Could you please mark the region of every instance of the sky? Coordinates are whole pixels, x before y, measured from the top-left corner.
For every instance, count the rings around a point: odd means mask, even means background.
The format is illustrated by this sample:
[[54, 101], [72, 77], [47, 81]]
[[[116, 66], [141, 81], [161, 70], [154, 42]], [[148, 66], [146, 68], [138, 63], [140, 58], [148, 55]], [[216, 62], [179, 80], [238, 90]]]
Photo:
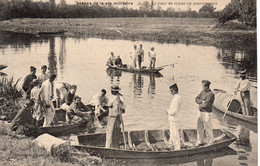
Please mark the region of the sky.
[[[216, 8], [216, 10], [222, 10], [227, 4], [231, 2], [231, 0], [154, 0], [154, 3], [156, 3], [154, 9], [157, 9], [158, 3], [162, 9], [166, 9], [170, 7], [173, 7], [176, 11], [181, 10], [187, 10], [189, 6], [192, 10], [194, 10], [198, 11], [203, 5], [203, 3], [212, 3]], [[145, 0], [64, 0], [68, 3], [66, 4], [74, 4], [77, 2], [86, 2], [90, 3], [90, 1], [93, 5], [94, 1], [100, 5], [102, 3], [109, 2], [113, 4], [118, 7], [122, 7], [122, 5], [116, 5], [115, 3], [129, 2], [128, 3], [129, 5], [127, 6], [128, 8], [139, 9], [140, 4], [144, 1], [147, 1]], [[60, 1], [61, 0], [56, 0], [56, 4], [58, 4]], [[146, 0], [149, 2], [151, 2], [151, 0]], [[49, 1], [47, 0], [41, 0], [44, 1]]]

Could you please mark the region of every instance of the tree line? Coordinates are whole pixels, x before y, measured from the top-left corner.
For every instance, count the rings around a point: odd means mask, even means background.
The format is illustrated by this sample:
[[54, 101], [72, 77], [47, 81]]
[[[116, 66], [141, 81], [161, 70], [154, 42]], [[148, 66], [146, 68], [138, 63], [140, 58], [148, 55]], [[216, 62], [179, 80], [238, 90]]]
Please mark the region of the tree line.
[[118, 8], [111, 5], [101, 6], [97, 4], [91, 5], [87, 5], [82, 3], [78, 3], [73, 5], [69, 5], [64, 2], [58, 5], [55, 5], [55, 0], [51, 0], [48, 2], [34, 2], [30, 0], [0, 0], [0, 20], [6, 20], [16, 18], [94, 18], [117, 17], [158, 17], [195, 18], [218, 18], [219, 23], [224, 23], [230, 20], [237, 19], [244, 24], [256, 27], [256, 0], [235, 0], [230, 3], [221, 11], [215, 11], [216, 8], [210, 4], [206, 4], [201, 7], [198, 11], [194, 11], [189, 8], [185, 11], [175, 11], [175, 9], [170, 7], [163, 11], [159, 5], [156, 10], [153, 4], [146, 1], [143, 2], [139, 9]]
[[87, 18], [120, 17], [179, 17], [181, 18], [190, 17], [194, 18], [199, 17], [217, 17], [219, 12], [205, 10], [205, 9], [200, 10], [199, 12], [190, 10], [184, 11], [176, 11], [172, 8], [168, 8], [167, 10], [163, 10], [158, 7], [158, 9], [153, 9], [144, 5], [140, 6], [139, 10], [135, 9], [122, 8], [118, 8], [111, 5], [106, 6], [92, 5], [86, 5], [79, 3], [73, 5], [63, 4], [55, 5], [54, 1], [46, 2], [34, 2], [30, 0], [23, 0], [25, 1], [17, 0], [0, 0], [0, 20], [6, 20], [16, 18]]

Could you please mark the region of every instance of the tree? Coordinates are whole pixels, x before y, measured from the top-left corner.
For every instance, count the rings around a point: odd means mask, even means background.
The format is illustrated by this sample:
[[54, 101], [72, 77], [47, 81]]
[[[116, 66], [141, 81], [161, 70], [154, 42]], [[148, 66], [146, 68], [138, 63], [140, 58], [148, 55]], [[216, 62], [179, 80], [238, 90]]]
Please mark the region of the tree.
[[151, 6], [149, 2], [148, 1], [144, 1], [140, 6], [139, 9], [143, 11], [150, 11], [151, 10]]
[[199, 14], [203, 17], [214, 17], [215, 16], [214, 11], [216, 9], [213, 5], [209, 4], [206, 4], [202, 6], [199, 10]]

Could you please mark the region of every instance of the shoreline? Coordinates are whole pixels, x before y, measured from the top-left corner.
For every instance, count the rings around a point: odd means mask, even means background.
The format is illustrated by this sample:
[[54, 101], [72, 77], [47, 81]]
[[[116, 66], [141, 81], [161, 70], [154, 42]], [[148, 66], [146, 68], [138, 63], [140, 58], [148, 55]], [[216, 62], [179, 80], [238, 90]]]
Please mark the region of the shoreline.
[[42, 33], [49, 33], [49, 35], [58, 35], [54, 33], [65, 32], [60, 34], [67, 37], [80, 38], [90, 38], [113, 39], [137, 41], [149, 41], [161, 43], [170, 43], [174, 44], [179, 43], [190, 45], [190, 44], [197, 45], [202, 45], [220, 47], [230, 47], [239, 49], [248, 48], [256, 48], [256, 30], [230, 30], [230, 31], [214, 28], [217, 23], [216, 19], [208, 18], [209, 19], [197, 18], [146, 18], [98, 18], [94, 19], [90, 18], [80, 19], [36, 19], [26, 18], [24, 19], [15, 19], [3, 21], [0, 21], [0, 30], [10, 32], [33, 35], [38, 35]]

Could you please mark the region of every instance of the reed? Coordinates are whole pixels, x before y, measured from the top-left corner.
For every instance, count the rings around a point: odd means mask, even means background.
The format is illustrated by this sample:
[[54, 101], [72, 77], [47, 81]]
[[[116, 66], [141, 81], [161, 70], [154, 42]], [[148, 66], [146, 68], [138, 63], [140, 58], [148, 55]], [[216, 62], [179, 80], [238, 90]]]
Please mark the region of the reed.
[[20, 78], [14, 82], [14, 78], [13, 77], [9, 78], [5, 77], [2, 77], [1, 81], [0, 79], [0, 97], [3, 97], [10, 101], [14, 101], [19, 98], [22, 97], [22, 90], [17, 88], [17, 85], [20, 80]]

